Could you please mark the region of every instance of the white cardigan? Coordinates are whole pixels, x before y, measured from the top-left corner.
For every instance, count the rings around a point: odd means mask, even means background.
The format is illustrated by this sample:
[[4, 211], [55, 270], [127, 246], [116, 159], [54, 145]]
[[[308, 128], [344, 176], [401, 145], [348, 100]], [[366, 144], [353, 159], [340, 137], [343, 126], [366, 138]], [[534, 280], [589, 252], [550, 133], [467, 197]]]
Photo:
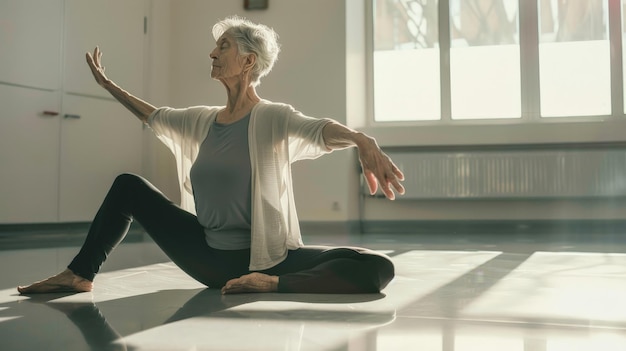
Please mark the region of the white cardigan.
[[[312, 159], [333, 151], [326, 147], [322, 134], [323, 127], [332, 120], [308, 117], [297, 111], [290, 105], [261, 100], [252, 110], [248, 129], [251, 169], [252, 212], [251, 225], [251, 253], [249, 269], [253, 271], [271, 268], [285, 259], [289, 250], [303, 246], [293, 193], [291, 163], [303, 159]], [[184, 109], [175, 109], [167, 107], [159, 108], [150, 115], [147, 122], [161, 141], [168, 146], [175, 156], [181, 195], [181, 208], [195, 214], [195, 207], [190, 179], [190, 170], [198, 154], [199, 149], [218, 113], [223, 107], [196, 106]]]

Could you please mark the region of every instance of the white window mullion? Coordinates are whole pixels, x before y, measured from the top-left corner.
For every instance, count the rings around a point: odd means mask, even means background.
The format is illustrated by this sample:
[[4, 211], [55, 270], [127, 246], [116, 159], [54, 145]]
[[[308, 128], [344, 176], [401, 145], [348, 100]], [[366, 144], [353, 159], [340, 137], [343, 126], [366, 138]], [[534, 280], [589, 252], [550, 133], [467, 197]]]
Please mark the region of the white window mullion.
[[366, 19], [365, 23], [366, 37], [365, 49], [366, 51], [366, 58], [365, 62], [367, 75], [366, 73], [366, 101], [367, 125], [370, 126], [375, 124], [375, 113], [374, 115], [375, 108], [374, 83], [375, 85], [374, 76], [374, 47], [375, 13], [374, 0], [370, 1], [366, 1], [365, 11]]
[[539, 120], [540, 116], [540, 108], [539, 53], [538, 47], [539, 43], [538, 36], [538, 0], [524, 0], [519, 2], [520, 34], [520, 50], [521, 78], [522, 120], [527, 121]]
[[623, 116], [624, 112], [623, 63], [622, 38], [621, 7], [622, 9], [621, 0], [609, 0], [609, 32], [611, 56], [611, 108], [613, 116]]
[[450, 49], [451, 45], [450, 24], [450, 9], [449, 0], [440, 0], [438, 4], [439, 43], [440, 49], [440, 71], [441, 111], [441, 120], [445, 123], [451, 122], [451, 87], [450, 64]]

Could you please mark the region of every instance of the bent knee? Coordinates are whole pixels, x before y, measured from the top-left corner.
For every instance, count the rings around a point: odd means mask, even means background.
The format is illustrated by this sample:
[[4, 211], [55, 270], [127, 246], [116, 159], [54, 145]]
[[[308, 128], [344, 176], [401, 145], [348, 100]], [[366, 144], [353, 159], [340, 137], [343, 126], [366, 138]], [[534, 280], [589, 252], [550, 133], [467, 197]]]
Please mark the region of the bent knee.
[[395, 276], [395, 267], [392, 261], [388, 257], [384, 256], [376, 256], [376, 272], [378, 272], [378, 278], [377, 285], [379, 291], [384, 289]]
[[145, 183], [145, 179], [135, 174], [129, 173], [122, 173], [117, 176], [114, 181], [111, 187], [113, 189], [120, 190], [123, 192], [127, 191], [131, 189], [135, 189], [138, 186]]
[[121, 173], [116, 177], [114, 181], [114, 185], [119, 184], [126, 184], [135, 182], [142, 179], [138, 175], [131, 173]]

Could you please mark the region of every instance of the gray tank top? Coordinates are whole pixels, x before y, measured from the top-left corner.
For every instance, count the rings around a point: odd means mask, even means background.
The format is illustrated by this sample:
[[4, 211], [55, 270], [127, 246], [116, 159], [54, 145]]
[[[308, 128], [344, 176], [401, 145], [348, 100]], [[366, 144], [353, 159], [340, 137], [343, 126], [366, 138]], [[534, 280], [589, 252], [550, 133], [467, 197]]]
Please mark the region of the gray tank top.
[[198, 220], [204, 228], [206, 240], [209, 246], [217, 249], [228, 250], [245, 249], [250, 247], [251, 239], [251, 171], [248, 138], [248, 129], [250, 114], [232, 124], [222, 124], [214, 122], [200, 148], [198, 156], [191, 169], [190, 174]]

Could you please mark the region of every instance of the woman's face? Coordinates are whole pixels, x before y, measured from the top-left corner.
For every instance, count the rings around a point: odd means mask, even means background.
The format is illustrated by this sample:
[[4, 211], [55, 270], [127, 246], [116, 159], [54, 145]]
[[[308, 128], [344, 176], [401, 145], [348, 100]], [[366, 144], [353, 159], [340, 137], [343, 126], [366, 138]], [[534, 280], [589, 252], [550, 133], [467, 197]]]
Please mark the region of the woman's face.
[[234, 39], [228, 33], [224, 33], [217, 41], [217, 47], [210, 53], [210, 57], [212, 60], [212, 66], [211, 77], [218, 80], [223, 80], [240, 77], [245, 63], [245, 58], [240, 56], [238, 51], [238, 47]]

